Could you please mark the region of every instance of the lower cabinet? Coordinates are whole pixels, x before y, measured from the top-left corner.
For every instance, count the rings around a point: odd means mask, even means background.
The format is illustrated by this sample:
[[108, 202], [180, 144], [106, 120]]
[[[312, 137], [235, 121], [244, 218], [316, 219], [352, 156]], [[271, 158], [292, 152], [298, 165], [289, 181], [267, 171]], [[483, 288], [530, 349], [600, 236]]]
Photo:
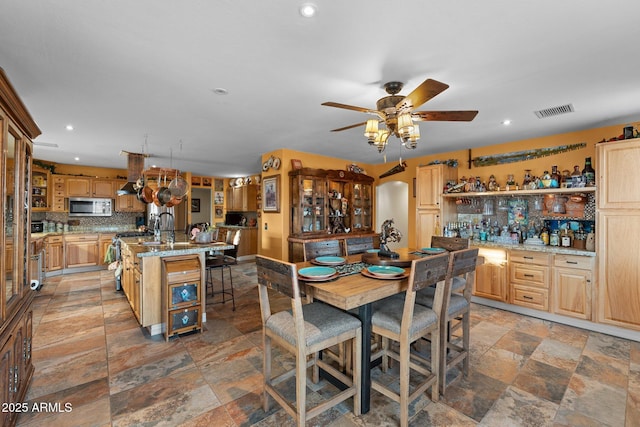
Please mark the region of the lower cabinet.
[[418, 248], [431, 247], [431, 239], [436, 231], [440, 233], [441, 222], [440, 219], [440, 210], [427, 210], [419, 209], [416, 213], [417, 216], [416, 221], [417, 226], [416, 233], [416, 247]]
[[513, 304], [544, 311], [549, 311], [549, 254], [540, 252], [511, 250], [509, 258], [509, 302]]
[[45, 238], [46, 268], [47, 272], [57, 271], [64, 268], [64, 241], [62, 235], [58, 236], [48, 236]]
[[483, 263], [476, 268], [475, 279], [473, 294], [477, 296], [504, 302], [508, 302], [508, 280], [507, 251], [502, 249], [495, 249], [479, 248], [479, 254], [483, 259]]
[[98, 234], [83, 234], [79, 235], [69, 235], [64, 237], [65, 243], [65, 267], [68, 268], [94, 266], [98, 266], [99, 251]]
[[560, 255], [556, 254], [554, 257], [553, 280], [553, 288], [552, 309], [554, 313], [578, 318], [587, 320], [591, 320], [592, 304], [592, 282], [594, 263], [593, 257], [587, 257], [571, 255]]
[[121, 256], [122, 256], [122, 267], [123, 265], [121, 280], [122, 289], [125, 294], [133, 312], [138, 322], [141, 322], [141, 313], [142, 309], [141, 302], [141, 277], [140, 260], [127, 248], [123, 248]]

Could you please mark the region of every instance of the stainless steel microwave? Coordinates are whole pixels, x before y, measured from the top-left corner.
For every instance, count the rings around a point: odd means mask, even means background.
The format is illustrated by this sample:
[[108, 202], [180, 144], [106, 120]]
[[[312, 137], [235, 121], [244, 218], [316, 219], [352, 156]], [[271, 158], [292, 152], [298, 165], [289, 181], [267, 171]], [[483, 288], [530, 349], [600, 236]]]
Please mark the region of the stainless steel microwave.
[[69, 216], [112, 216], [112, 199], [106, 198], [69, 198]]

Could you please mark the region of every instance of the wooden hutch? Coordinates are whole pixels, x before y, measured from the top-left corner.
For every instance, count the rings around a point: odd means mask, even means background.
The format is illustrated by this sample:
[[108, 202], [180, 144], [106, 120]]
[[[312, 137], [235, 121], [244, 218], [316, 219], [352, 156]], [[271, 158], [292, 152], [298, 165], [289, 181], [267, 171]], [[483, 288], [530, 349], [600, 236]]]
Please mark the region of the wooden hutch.
[[[4, 214], [0, 218], [0, 246], [4, 248], [4, 256], [0, 258], [0, 286], [2, 290], [0, 294], [0, 401], [9, 408], [13, 405], [25, 402], [25, 398], [34, 370], [32, 359], [32, 302], [35, 294], [31, 289], [31, 279], [30, 262], [31, 257], [30, 226], [32, 163], [32, 139], [42, 133], [28, 112], [5, 75], [4, 71], [0, 68], [0, 141], [2, 147], [2, 155], [0, 159], [0, 172], [2, 176], [0, 190]], [[0, 412], [0, 426], [14, 426], [19, 412], [8, 410]]]
[[289, 257], [292, 262], [302, 261], [303, 257], [303, 242], [314, 240], [343, 240], [351, 237], [378, 236], [374, 231], [373, 220], [373, 202], [374, 178], [366, 175], [344, 170], [332, 170], [304, 168], [289, 172], [290, 186], [290, 204], [291, 214], [289, 242]]

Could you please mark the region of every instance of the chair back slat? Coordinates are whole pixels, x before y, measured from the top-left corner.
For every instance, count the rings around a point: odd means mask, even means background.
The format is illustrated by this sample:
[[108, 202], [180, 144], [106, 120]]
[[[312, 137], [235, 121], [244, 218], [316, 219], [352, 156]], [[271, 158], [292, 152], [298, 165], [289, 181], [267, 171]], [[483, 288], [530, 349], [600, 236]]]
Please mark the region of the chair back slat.
[[369, 236], [367, 237], [360, 237], [348, 238], [346, 239], [347, 255], [357, 254], [366, 252], [367, 250], [375, 248], [375, 242], [373, 236]]
[[304, 244], [304, 260], [307, 261], [312, 260], [320, 256], [340, 256], [344, 255], [343, 247], [340, 240], [324, 240], [320, 241], [306, 242]]
[[469, 239], [459, 238], [454, 237], [432, 236], [431, 243], [431, 247], [436, 248], [443, 248], [449, 251], [456, 251], [465, 249], [469, 248], [470, 244]]
[[295, 298], [299, 297], [299, 293], [297, 277], [297, 269], [295, 264], [285, 262], [258, 255], [257, 254], [256, 259], [257, 275], [258, 283], [276, 291], [291, 298]]
[[470, 249], [460, 250], [456, 251], [451, 254], [453, 258], [452, 276], [459, 276], [467, 273], [474, 272], [476, 269], [478, 254], [479, 249], [475, 248], [476, 249]]
[[434, 285], [439, 282], [444, 281], [447, 277], [449, 262], [449, 253], [445, 253], [439, 255], [426, 257], [421, 259], [412, 261], [413, 280], [411, 283], [412, 289], [415, 291]]

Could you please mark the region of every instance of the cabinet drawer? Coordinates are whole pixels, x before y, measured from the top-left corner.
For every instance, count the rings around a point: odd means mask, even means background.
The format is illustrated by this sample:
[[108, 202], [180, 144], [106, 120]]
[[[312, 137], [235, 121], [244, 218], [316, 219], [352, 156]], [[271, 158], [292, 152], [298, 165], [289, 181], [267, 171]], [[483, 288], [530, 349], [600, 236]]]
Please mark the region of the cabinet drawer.
[[565, 267], [590, 270], [594, 268], [593, 267], [594, 258], [585, 256], [573, 255], [567, 255], [557, 254], [554, 258], [554, 267]]
[[511, 282], [519, 283], [524, 285], [548, 288], [549, 280], [548, 281], [549, 273], [549, 267], [512, 263], [510, 268], [511, 276]]
[[47, 244], [56, 243], [62, 243], [63, 241], [63, 236], [59, 235], [61, 236], [47, 236], [46, 238], [46, 242]]
[[549, 305], [549, 295], [546, 289], [535, 288], [517, 285], [512, 285], [511, 300], [512, 304], [523, 306], [540, 310], [548, 311]]
[[70, 242], [78, 242], [93, 241], [97, 242], [98, 240], [98, 234], [84, 234], [80, 235], [66, 235], [65, 237], [65, 241]]
[[516, 250], [512, 250], [509, 257], [510, 261], [525, 264], [545, 265], [549, 265], [549, 255], [545, 253], [540, 252], [520, 251]]

